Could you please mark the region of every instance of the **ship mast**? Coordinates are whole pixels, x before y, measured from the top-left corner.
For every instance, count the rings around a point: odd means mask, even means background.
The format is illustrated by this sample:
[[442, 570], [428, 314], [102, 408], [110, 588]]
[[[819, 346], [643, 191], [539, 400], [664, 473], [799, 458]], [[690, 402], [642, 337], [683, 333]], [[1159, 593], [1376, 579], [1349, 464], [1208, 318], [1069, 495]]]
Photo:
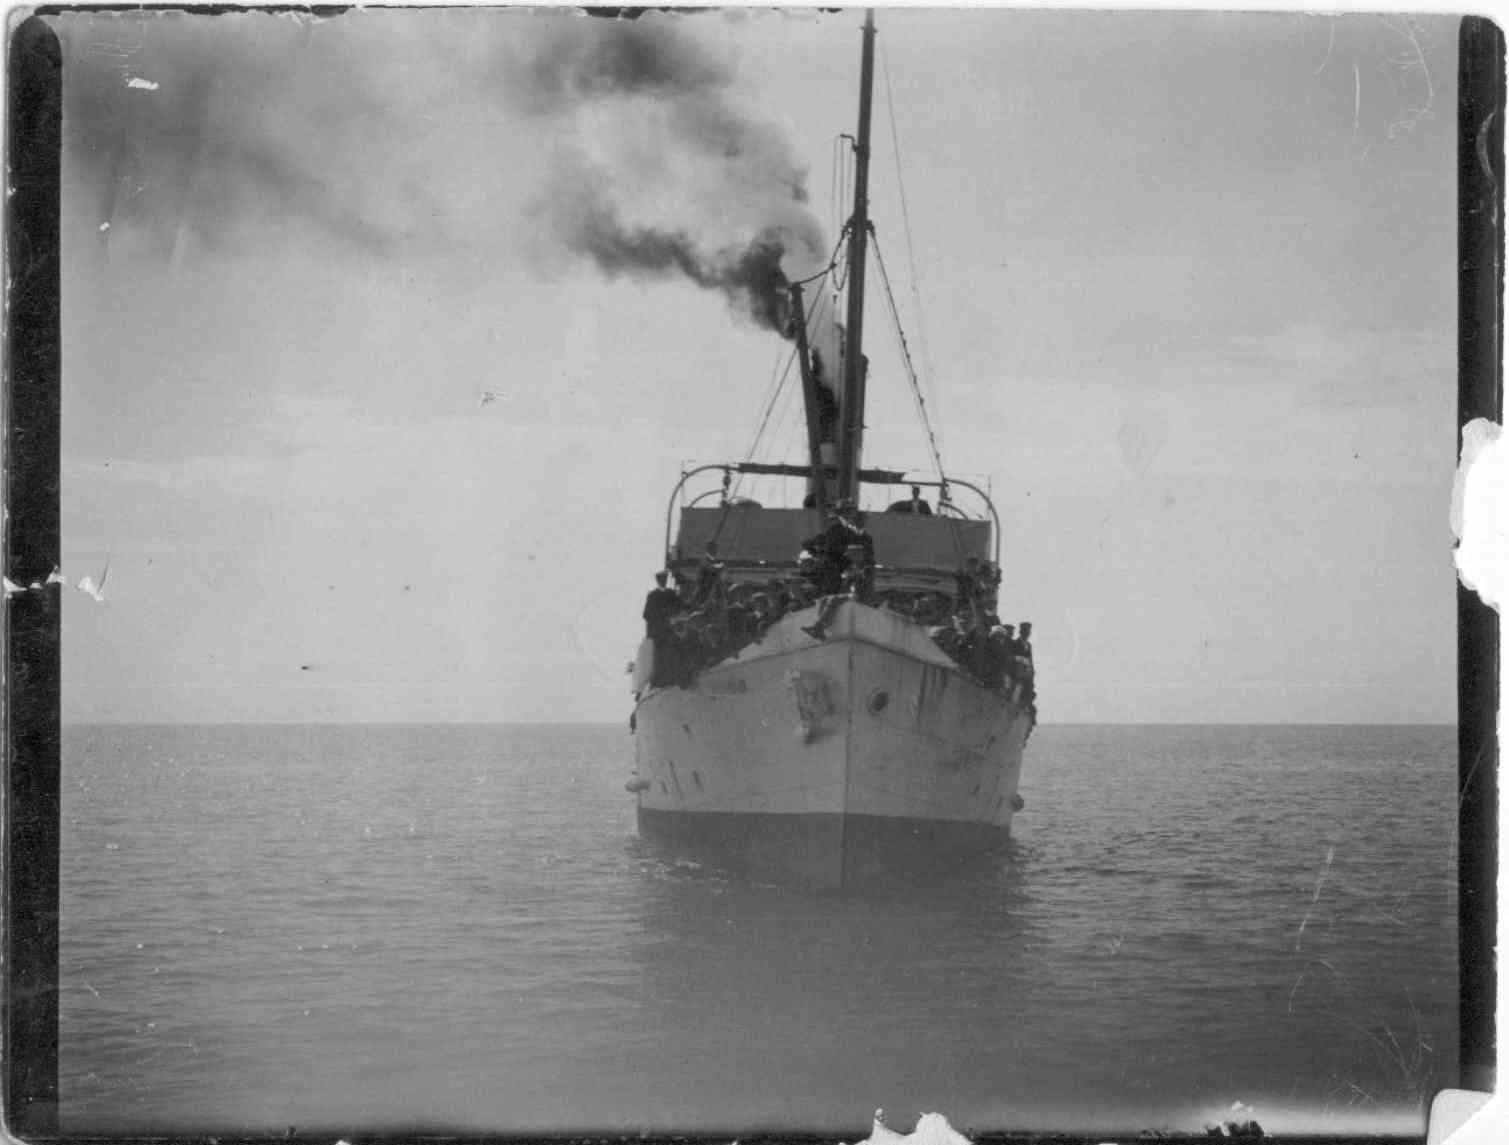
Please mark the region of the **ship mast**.
[[866, 363], [862, 351], [866, 250], [869, 226], [868, 207], [868, 185], [874, 45], [874, 14], [872, 8], [866, 12], [863, 34], [859, 120], [854, 150], [856, 163], [854, 206], [849, 226], [847, 323], [838, 449], [837, 495], [840, 500], [851, 499], [857, 502], [864, 417]]

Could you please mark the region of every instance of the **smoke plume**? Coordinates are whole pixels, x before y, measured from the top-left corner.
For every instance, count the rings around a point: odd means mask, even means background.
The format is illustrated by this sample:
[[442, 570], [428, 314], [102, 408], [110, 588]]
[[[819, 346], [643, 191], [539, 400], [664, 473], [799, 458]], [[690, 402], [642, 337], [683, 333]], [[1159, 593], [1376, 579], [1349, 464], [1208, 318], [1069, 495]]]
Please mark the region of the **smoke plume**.
[[807, 206], [806, 171], [779, 130], [738, 105], [732, 94], [733, 68], [685, 33], [685, 17], [651, 14], [636, 20], [575, 18], [555, 30], [518, 73], [519, 94], [527, 111], [558, 120], [557, 138], [566, 139], [553, 159], [537, 209], [551, 237], [610, 276], [679, 277], [723, 294], [738, 313], [787, 337], [790, 333], [789, 282], [822, 269], [827, 252], [821, 225]]
[[[107, 223], [110, 236], [135, 231], [167, 256], [186, 242], [212, 249], [251, 236], [320, 233], [371, 257], [388, 255], [411, 234], [430, 232], [443, 191], [411, 147], [386, 145], [409, 134], [404, 112], [367, 65], [368, 52], [350, 48], [346, 33], [318, 32], [319, 20], [262, 13], [218, 16], [189, 12], [77, 11], [53, 18], [64, 52], [64, 144], [72, 198], [95, 227]], [[349, 30], [359, 38], [373, 22]], [[362, 145], [362, 135], [383, 142]]]

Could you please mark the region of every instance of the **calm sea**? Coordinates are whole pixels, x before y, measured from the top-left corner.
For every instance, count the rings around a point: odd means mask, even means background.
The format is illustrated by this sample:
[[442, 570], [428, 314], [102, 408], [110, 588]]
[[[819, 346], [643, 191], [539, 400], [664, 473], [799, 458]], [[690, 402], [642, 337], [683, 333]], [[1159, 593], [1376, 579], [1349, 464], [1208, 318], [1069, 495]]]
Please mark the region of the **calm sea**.
[[1456, 1077], [1455, 729], [1440, 727], [1040, 727], [1029, 744], [1015, 841], [1008, 852], [923, 886], [842, 899], [745, 884], [659, 852], [635, 838], [627, 729], [601, 726], [86, 726], [64, 733], [61, 1115], [65, 1131], [355, 1131], [418, 1125], [486, 1130], [800, 1127], [862, 1137], [877, 1105], [905, 1132], [920, 1110], [939, 1110], [959, 1128], [1199, 1129], [1242, 1100], [1268, 1130], [1422, 1131], [1424, 1101]]

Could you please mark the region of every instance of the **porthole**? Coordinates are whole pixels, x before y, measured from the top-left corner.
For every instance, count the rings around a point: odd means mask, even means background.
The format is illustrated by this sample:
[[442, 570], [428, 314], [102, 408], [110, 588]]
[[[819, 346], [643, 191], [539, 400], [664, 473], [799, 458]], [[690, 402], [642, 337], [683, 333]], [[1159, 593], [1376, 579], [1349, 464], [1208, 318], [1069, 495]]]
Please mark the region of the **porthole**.
[[886, 690], [880, 689], [871, 694], [867, 706], [871, 715], [879, 715], [887, 706], [889, 702], [889, 695]]

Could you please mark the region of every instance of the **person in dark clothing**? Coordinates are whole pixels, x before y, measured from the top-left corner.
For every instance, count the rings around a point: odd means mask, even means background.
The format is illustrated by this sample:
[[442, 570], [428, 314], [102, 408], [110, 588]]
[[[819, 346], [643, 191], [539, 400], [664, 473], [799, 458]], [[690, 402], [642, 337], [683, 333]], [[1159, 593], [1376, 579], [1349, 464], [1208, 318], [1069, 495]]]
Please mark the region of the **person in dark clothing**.
[[[992, 561], [983, 561], [980, 566], [976, 582], [976, 598], [988, 616], [993, 613], [997, 607], [1001, 577], [1001, 569]], [[998, 619], [990, 623], [999, 623]]]
[[1024, 684], [1024, 698], [1029, 705], [1035, 705], [1035, 671], [1031, 643], [1032, 622], [1022, 622], [1019, 627], [1019, 632], [1013, 644], [1013, 658], [1017, 676]]
[[954, 626], [950, 623], [931, 626], [928, 630], [928, 635], [939, 648], [947, 655], [953, 657], [957, 650], [957, 636]]
[[680, 594], [667, 586], [668, 572], [660, 571], [655, 574], [656, 587], [650, 591], [646, 598], [642, 617], [646, 624], [646, 636], [654, 641], [669, 637], [671, 617], [681, 608]]
[[685, 638], [681, 671], [683, 679], [688, 681], [700, 671], [707, 661], [707, 645], [706, 630], [708, 626], [708, 617], [706, 612], [698, 610], [688, 614], [686, 619]]
[[913, 485], [911, 489], [911, 496], [909, 500], [899, 500], [890, 504], [887, 508], [887, 512], [911, 513], [921, 515], [933, 515], [933, 509], [921, 496], [919, 486]]
[[1032, 622], [1021, 622], [1019, 628], [1018, 645], [1021, 655], [1030, 661], [1032, 657], [1031, 638]]
[[725, 612], [725, 621], [727, 629], [727, 646], [730, 651], [737, 651], [754, 638], [755, 632], [755, 618], [752, 604], [741, 601], [730, 603]]
[[1015, 626], [1008, 624], [998, 624], [992, 628], [992, 638], [998, 630], [1002, 636], [1006, 669], [1008, 675], [1010, 675], [1014, 666], [1013, 661], [1017, 654], [1017, 639]]
[[852, 532], [843, 521], [838, 510], [829, 511], [829, 522], [823, 531], [803, 542], [803, 550], [811, 556], [809, 579], [820, 595], [832, 595], [841, 591], [846, 552]]
[[952, 619], [952, 625], [955, 635], [954, 657], [961, 666], [969, 664], [972, 659], [975, 643], [976, 630], [965, 616], [956, 613]]
[[848, 595], [867, 603], [871, 602], [874, 578], [873, 543], [868, 549], [861, 543], [852, 540], [846, 549], [843, 579], [843, 589]]
[[653, 642], [654, 648], [651, 677], [652, 684], [663, 684], [669, 681], [672, 675], [671, 664], [673, 657], [670, 650], [672, 617], [680, 610], [681, 601], [677, 592], [667, 586], [668, 574], [664, 571], [655, 573], [656, 587], [650, 591], [646, 598], [643, 613], [646, 629], [646, 636]]
[[694, 598], [694, 606], [700, 608], [705, 606], [711, 601], [722, 598], [722, 576], [724, 569], [723, 563], [717, 560], [717, 546], [715, 542], [709, 541], [706, 546], [704, 554], [699, 563]]
[[808, 541], [805, 546], [821, 560], [826, 559], [839, 568], [840, 578], [847, 561], [848, 549], [857, 544], [862, 550], [866, 567], [874, 567], [874, 540], [860, 522], [858, 510], [852, 501], [843, 501], [830, 513], [830, 522], [823, 532]]
[[791, 583], [787, 590], [785, 611], [789, 613], [794, 612], [799, 612], [813, 602], [816, 597], [816, 591], [812, 583], [806, 580], [799, 580]]
[[956, 613], [968, 615], [971, 610], [975, 597], [979, 562], [979, 558], [971, 556], [966, 559], [964, 567], [955, 572], [955, 596], [954, 609]]
[[846, 546], [858, 545], [863, 552], [865, 570], [873, 570], [875, 563], [875, 551], [873, 538], [863, 527], [858, 509], [852, 501], [840, 504], [840, 517], [851, 534]]
[[790, 594], [784, 582], [779, 579], [772, 579], [767, 582], [766, 593], [769, 603], [768, 614], [770, 623], [776, 623], [783, 617], [788, 610], [790, 602]]
[[712, 612], [707, 617], [701, 633], [703, 664], [710, 665], [726, 657], [732, 650], [730, 643], [730, 630], [725, 616]]
[[751, 600], [749, 607], [748, 638], [757, 641], [761, 639], [772, 623], [772, 606], [769, 596], [764, 592], [756, 592]]
[[668, 683], [677, 686], [683, 686], [689, 681], [694, 668], [694, 661], [688, 624], [688, 617], [686, 613], [678, 613], [671, 620], [671, 635], [666, 645], [667, 651], [667, 658], [665, 677]]
[[982, 627], [976, 627], [971, 633], [968, 660], [965, 667], [979, 680], [988, 684], [993, 683], [994, 654], [989, 631]]
[[1012, 687], [1011, 665], [1011, 650], [1012, 638], [1010, 627], [997, 624], [990, 628], [987, 639], [987, 645], [989, 650], [988, 665], [988, 672], [985, 677], [985, 682], [993, 687], [1003, 687], [1009, 693]]
[[817, 640], [826, 639], [826, 628], [840, 602], [838, 594], [844, 591], [847, 581], [854, 593], [862, 598], [867, 595], [875, 564], [873, 539], [859, 522], [857, 509], [852, 501], [843, 501], [833, 510], [829, 524], [823, 532], [805, 542], [803, 547], [815, 557], [816, 567], [812, 580], [820, 593], [827, 598], [816, 623], [802, 630]]

